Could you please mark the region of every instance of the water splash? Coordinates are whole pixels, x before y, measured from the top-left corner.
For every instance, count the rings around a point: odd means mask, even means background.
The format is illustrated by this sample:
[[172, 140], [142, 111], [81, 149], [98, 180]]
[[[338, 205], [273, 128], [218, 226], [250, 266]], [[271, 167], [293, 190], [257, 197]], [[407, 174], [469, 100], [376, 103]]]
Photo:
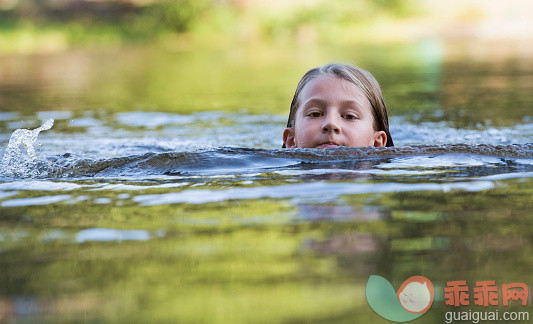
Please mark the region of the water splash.
[[36, 141], [40, 132], [43, 131], [48, 130], [54, 125], [54, 119], [48, 119], [43, 125], [33, 130], [25, 129], [17, 129], [12, 133], [0, 166], [0, 175], [8, 177], [23, 177], [27, 176], [31, 177], [38, 176], [40, 172], [37, 163], [35, 149], [33, 145]]

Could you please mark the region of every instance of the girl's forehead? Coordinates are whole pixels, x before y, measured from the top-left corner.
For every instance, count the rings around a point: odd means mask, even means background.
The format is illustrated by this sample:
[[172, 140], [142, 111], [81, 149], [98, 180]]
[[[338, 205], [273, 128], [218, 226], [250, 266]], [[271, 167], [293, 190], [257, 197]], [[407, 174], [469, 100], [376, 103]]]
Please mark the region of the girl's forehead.
[[350, 98], [359, 99], [366, 98], [363, 91], [354, 83], [338, 76], [326, 75], [321, 75], [312, 79], [304, 86], [300, 95], [300, 99], [304, 101], [315, 96], [325, 96], [339, 98]]
[[312, 79], [304, 86], [300, 95], [300, 104], [302, 104], [306, 101], [312, 98], [319, 97], [324, 99], [341, 100], [370, 101], [365, 94], [355, 83], [334, 75], [321, 75]]

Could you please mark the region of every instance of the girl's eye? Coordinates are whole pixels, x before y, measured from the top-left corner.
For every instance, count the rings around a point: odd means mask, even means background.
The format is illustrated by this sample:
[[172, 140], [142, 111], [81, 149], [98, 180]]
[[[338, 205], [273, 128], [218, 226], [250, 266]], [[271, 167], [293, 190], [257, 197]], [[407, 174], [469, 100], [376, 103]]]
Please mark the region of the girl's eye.
[[357, 119], [357, 116], [355, 115], [347, 114], [349, 115], [345, 115], [344, 118], [350, 120]]
[[310, 117], [316, 117], [314, 118], [319, 117], [321, 116], [321, 113], [319, 112], [312, 112], [308, 113], [309, 118]]

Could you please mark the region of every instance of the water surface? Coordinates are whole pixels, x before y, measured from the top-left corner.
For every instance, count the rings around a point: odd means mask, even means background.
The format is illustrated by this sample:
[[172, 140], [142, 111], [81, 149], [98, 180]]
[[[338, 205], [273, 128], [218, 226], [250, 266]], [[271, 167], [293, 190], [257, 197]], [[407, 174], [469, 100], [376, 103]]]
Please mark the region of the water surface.
[[[531, 56], [516, 43], [506, 52], [492, 52], [493, 44], [478, 44], [475, 51], [468, 45], [425, 41], [417, 44], [333, 49], [296, 49], [282, 53], [252, 49], [218, 53], [171, 52], [158, 49], [127, 49], [112, 52], [82, 51], [46, 56], [4, 57], [0, 62], [0, 139], [3, 155], [13, 130], [38, 127], [53, 117], [54, 127], [38, 135], [33, 159], [22, 149], [9, 166], [3, 162], [0, 186], [0, 322], [181, 322], [185, 323], [316, 322], [384, 322], [367, 305], [364, 292], [366, 281], [372, 273], [388, 278], [396, 288], [411, 275], [425, 275], [439, 288], [451, 280], [514, 282], [532, 283], [532, 204], [533, 146]], [[332, 60], [353, 61], [372, 71], [382, 84], [390, 111], [394, 148], [281, 149], [281, 138], [291, 97], [299, 77], [309, 68]], [[441, 323], [448, 308], [441, 300], [418, 321]]]

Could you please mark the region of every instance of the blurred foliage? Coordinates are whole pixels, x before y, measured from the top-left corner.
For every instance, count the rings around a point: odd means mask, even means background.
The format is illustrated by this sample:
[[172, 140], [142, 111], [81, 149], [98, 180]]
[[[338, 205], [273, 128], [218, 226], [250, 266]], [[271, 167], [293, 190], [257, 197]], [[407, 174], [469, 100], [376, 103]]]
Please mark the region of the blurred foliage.
[[224, 41], [229, 42], [282, 40], [299, 41], [328, 41], [349, 38], [353, 41], [365, 37], [369, 27], [381, 19], [401, 19], [417, 13], [422, 6], [420, 0], [370, 0], [352, 1], [348, 0], [299, 2], [282, 6], [277, 2], [269, 4], [254, 1], [216, 0], [107, 1], [69, 0], [59, 1], [4, 0], [0, 2], [0, 51], [36, 51], [44, 47], [61, 49], [66, 47], [80, 45], [119, 45], [125, 42], [138, 41], [160, 41], [173, 34], [184, 36], [186, 40], [192, 39], [208, 44]]
[[289, 10], [280, 12], [275, 10], [264, 10], [258, 15], [261, 29], [269, 37], [288, 37], [292, 39], [310, 38], [315, 37], [322, 41], [341, 40], [348, 38], [366, 40], [364, 34], [369, 33], [377, 22], [383, 22], [383, 19], [401, 19], [416, 14], [421, 7], [421, 3], [416, 1], [376, 0], [360, 1], [338, 0], [336, 1], [320, 2], [316, 5], [310, 6], [304, 6], [293, 11]]

